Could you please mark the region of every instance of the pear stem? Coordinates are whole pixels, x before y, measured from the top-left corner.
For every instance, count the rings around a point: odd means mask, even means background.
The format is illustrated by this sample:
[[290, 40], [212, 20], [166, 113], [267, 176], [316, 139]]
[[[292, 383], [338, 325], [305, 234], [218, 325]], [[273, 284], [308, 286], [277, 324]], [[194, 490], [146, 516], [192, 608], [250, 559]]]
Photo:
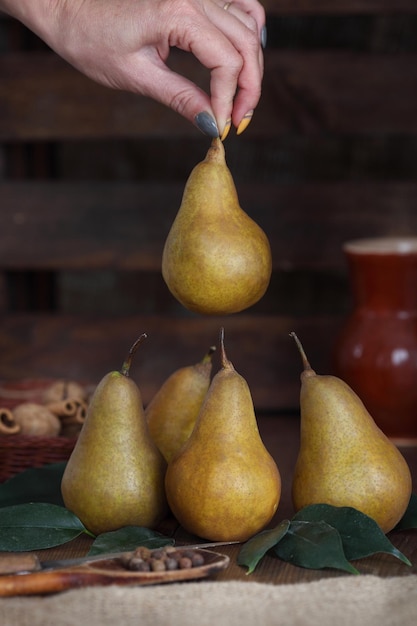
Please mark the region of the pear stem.
[[224, 327], [221, 327], [220, 332], [220, 355], [221, 365], [223, 369], [234, 369], [232, 363], [228, 360], [225, 349], [224, 342]]
[[296, 344], [301, 356], [302, 360], [303, 367], [305, 372], [309, 372], [310, 373], [315, 374], [314, 370], [312, 369], [310, 364], [308, 360], [302, 345], [298, 337], [295, 332], [292, 332], [288, 334], [295, 340]]
[[126, 359], [123, 363], [121, 370], [121, 374], [124, 376], [129, 377], [129, 374], [132, 361], [137, 349], [143, 340], [147, 338], [147, 333], [142, 333], [131, 347], [129, 351], [128, 355]]
[[202, 362], [203, 364], [208, 363], [211, 359], [212, 355], [216, 350], [216, 346], [211, 346], [207, 352], [202, 360]]
[[220, 138], [213, 138], [211, 145], [206, 155], [205, 160], [206, 162], [215, 163], [225, 163], [225, 153], [224, 146]]

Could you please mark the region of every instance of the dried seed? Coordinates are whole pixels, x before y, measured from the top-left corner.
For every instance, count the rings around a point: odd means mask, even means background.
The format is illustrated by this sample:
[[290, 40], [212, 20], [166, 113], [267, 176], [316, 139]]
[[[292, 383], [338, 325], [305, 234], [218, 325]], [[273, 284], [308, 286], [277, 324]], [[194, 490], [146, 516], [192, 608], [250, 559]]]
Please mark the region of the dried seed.
[[150, 565], [151, 570], [156, 572], [159, 571], [165, 571], [166, 568], [165, 561], [161, 559], [150, 559], [149, 563]]
[[201, 553], [195, 552], [194, 552], [191, 557], [192, 565], [194, 567], [196, 567], [204, 565], [204, 557]]
[[193, 550], [186, 550], [182, 551], [182, 556], [186, 558], [192, 559], [192, 558], [195, 553]]
[[132, 558], [129, 563], [129, 569], [135, 571], [150, 571], [150, 567], [148, 563], [139, 557], [132, 557]]
[[134, 555], [146, 560], [150, 558], [152, 554], [152, 551], [148, 548], [143, 546], [139, 546], [134, 552]]
[[170, 571], [179, 569], [178, 568], [178, 563], [177, 559], [169, 557], [167, 559], [166, 557], [165, 563], [166, 569]]
[[152, 551], [152, 558], [155, 559], [163, 559], [166, 555], [163, 549], [156, 549]]

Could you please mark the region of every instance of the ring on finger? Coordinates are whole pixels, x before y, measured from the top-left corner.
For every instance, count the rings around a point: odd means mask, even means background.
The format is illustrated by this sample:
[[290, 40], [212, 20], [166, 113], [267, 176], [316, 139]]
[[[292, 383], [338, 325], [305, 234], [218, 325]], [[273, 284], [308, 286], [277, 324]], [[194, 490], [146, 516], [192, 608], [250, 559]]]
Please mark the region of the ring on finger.
[[233, 2], [226, 2], [223, 7], [223, 10], [227, 11], [232, 3]]

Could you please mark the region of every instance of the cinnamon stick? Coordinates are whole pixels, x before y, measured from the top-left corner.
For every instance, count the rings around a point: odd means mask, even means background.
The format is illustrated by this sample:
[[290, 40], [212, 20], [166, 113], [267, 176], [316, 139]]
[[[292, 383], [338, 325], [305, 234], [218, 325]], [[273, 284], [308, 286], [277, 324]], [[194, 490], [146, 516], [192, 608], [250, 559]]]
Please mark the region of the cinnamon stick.
[[21, 429], [20, 425], [16, 423], [12, 411], [6, 408], [0, 408], [0, 435], [11, 435], [18, 434]]

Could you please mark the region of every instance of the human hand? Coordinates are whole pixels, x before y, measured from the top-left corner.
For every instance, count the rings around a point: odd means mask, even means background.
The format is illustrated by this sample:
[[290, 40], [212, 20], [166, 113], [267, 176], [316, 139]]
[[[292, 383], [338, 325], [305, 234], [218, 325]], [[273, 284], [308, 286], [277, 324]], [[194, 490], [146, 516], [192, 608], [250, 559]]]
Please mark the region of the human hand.
[[[263, 69], [262, 43], [265, 39], [265, 12], [257, 0], [235, 0], [229, 4], [221, 0], [85, 0], [0, 0], [0, 6], [23, 22], [61, 56], [82, 72], [97, 82], [110, 87], [129, 91], [149, 97], [166, 105], [195, 124], [208, 135], [225, 137], [232, 123], [241, 132], [245, 129], [260, 98]], [[206, 93], [185, 77], [175, 73], [166, 64], [172, 46], [193, 54], [210, 72], [210, 95]]]

